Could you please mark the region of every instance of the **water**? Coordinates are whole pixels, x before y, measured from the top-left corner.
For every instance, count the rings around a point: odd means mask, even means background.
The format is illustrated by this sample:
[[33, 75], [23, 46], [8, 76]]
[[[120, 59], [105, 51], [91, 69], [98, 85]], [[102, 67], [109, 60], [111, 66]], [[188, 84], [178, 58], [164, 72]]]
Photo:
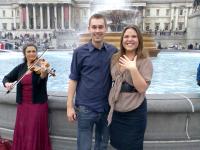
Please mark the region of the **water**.
[[162, 52], [160, 53], [159, 53], [158, 57], [152, 59], [154, 70], [154, 72], [152, 82], [149, 89], [148, 89], [147, 93], [197, 93], [200, 91], [200, 87], [197, 86], [196, 78], [197, 68], [200, 61], [200, 53], [179, 52]]
[[110, 1], [106, 0], [93, 0], [91, 3], [91, 7], [90, 7], [92, 10], [92, 14], [95, 13], [100, 12], [98, 11], [114, 10], [120, 10], [118, 9], [122, 10], [126, 9], [128, 6], [126, 5], [132, 1], [128, 0], [108, 0]]
[[97, 13], [103, 14], [105, 16], [108, 23], [108, 31], [118, 32], [123, 30], [127, 25], [133, 25], [133, 24], [137, 25], [141, 27], [142, 23], [142, 10], [137, 6], [131, 6], [132, 1], [130, 0], [92, 0], [90, 4], [90, 10], [91, 14], [90, 15]]
[[[159, 93], [159, 94], [166, 93], [197, 93], [200, 91], [200, 87], [197, 86], [196, 81], [196, 73], [197, 67], [200, 61], [200, 53], [176, 52], [160, 52], [157, 58], [152, 58], [153, 65], [154, 71], [152, 82], [147, 92], [148, 94]], [[55, 70], [56, 68], [56, 78], [50, 77], [48, 83], [48, 91], [62, 91], [66, 92], [68, 85], [68, 78], [70, 70], [70, 66], [72, 57], [72, 51], [67, 51], [69, 52], [63, 51], [57, 52], [53, 51], [45, 53], [44, 58], [48, 60], [48, 61]], [[0, 53], [0, 69], [1, 67], [0, 76], [0, 81], [2, 81], [4, 75], [8, 73], [13, 67], [22, 62], [23, 55], [19, 52], [17, 53]], [[4, 87], [1, 83], [0, 88]]]

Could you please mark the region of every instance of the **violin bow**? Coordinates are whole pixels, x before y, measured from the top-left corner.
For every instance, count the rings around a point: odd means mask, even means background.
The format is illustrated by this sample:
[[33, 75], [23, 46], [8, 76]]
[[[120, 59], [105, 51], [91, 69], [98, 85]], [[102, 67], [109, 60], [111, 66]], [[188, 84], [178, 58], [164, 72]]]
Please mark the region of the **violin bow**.
[[28, 69], [17, 81], [12, 84], [14, 85], [12, 85], [10, 90], [7, 90], [6, 94], [10, 93], [13, 88], [24, 78], [28, 70], [29, 70], [35, 66], [39, 61], [39, 60], [44, 54], [44, 53], [48, 51], [48, 49], [45, 49], [43, 52], [32, 65], [28, 67]]

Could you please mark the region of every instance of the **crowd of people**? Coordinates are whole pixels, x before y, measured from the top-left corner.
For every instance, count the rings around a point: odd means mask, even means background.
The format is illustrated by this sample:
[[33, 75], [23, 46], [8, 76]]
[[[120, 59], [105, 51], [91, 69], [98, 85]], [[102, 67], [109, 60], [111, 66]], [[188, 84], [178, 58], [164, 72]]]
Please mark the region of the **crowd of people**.
[[0, 35], [0, 41], [2, 41], [10, 43], [15, 46], [12, 47], [17, 50], [22, 50], [23, 46], [28, 43], [32, 43], [36, 45], [39, 48], [48, 48], [49, 44], [50, 46], [52, 41], [52, 38], [55, 38], [53, 34], [50, 34], [44, 33], [43, 36], [41, 36], [38, 34], [34, 35], [36, 34], [31, 34], [27, 33], [25, 34], [21, 34], [18, 36], [13, 35], [13, 33], [12, 32], [8, 32], [4, 33], [1, 32]]
[[168, 47], [164, 47], [161, 42], [160, 40], [158, 43], [157, 41], [157, 48], [160, 49], [165, 49], [180, 50], [200, 50], [200, 43], [191, 44], [193, 43], [191, 43], [186, 46], [188, 47], [184, 47], [184, 44], [182, 43], [173, 44]]
[[176, 27], [176, 30], [174, 31], [170, 30], [172, 29], [168, 30], [164, 30], [166, 29], [160, 30], [155, 29], [154, 31], [151, 29], [147, 30], [146, 33], [148, 33], [152, 35], [152, 34], [156, 36], [171, 36], [182, 35], [182, 36], [186, 35], [187, 31], [187, 29], [185, 29], [182, 31], [183, 30], [179, 31]]

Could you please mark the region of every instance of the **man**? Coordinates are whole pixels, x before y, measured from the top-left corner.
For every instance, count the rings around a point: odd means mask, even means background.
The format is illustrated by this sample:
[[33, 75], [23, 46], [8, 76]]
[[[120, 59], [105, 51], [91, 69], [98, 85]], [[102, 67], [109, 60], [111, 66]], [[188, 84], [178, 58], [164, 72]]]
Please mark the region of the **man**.
[[[113, 46], [104, 42], [104, 37], [107, 30], [107, 25], [105, 17], [100, 14], [95, 14], [90, 17], [89, 22], [88, 30], [91, 35], [91, 41], [77, 48], [74, 52], [72, 61], [71, 66], [71, 70], [68, 90], [67, 109], [67, 116], [69, 121], [75, 121], [77, 118], [78, 124], [78, 132], [77, 139], [78, 150], [91, 150], [92, 144], [93, 127], [96, 125], [95, 132], [95, 141], [94, 150], [106, 150], [109, 138], [107, 123], [107, 115], [109, 110], [108, 101], [108, 96], [111, 85], [110, 66], [110, 62], [111, 56], [118, 50]], [[73, 99], [76, 92], [75, 104], [75, 109], [73, 104]], [[75, 111], [76, 107], [76, 113]]]

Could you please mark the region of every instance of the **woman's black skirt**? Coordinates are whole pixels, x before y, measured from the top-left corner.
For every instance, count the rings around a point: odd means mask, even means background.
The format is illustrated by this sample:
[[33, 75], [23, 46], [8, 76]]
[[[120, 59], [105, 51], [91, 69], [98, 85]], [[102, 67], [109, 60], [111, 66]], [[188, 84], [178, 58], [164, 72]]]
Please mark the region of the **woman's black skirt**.
[[143, 150], [143, 145], [144, 135], [146, 127], [147, 117], [147, 105], [146, 98], [141, 105], [136, 109], [132, 111], [128, 112], [120, 112], [114, 111], [111, 125], [110, 126], [110, 141], [112, 146], [118, 150]]

